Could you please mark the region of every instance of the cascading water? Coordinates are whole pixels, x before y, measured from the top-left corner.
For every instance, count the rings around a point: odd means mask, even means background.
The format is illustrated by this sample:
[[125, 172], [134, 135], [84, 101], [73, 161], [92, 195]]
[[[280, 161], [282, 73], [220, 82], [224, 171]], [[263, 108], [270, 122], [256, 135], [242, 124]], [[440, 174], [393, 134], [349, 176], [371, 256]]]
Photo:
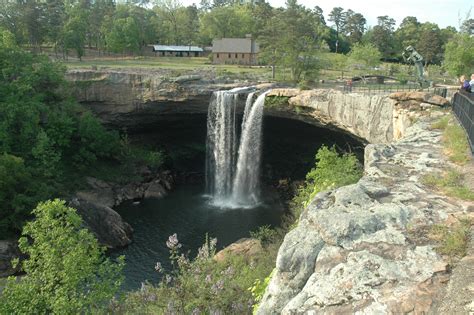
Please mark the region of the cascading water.
[[233, 184], [232, 199], [236, 204], [251, 205], [255, 205], [259, 203], [260, 191], [261, 138], [262, 132], [262, 120], [265, 97], [266, 93], [262, 93], [253, 104], [249, 106], [253, 102], [247, 102], [242, 125], [242, 132], [238, 154], [237, 169]]
[[209, 107], [207, 125], [206, 164], [206, 188], [212, 199], [212, 204], [223, 207], [254, 207], [259, 203], [260, 189], [259, 185], [260, 169], [262, 119], [265, 94], [260, 95], [254, 103], [253, 100], [254, 93], [250, 93], [247, 98], [242, 125], [241, 139], [237, 156], [237, 149], [236, 112], [238, 93], [249, 88], [241, 88], [228, 91], [215, 92], [211, 100]]

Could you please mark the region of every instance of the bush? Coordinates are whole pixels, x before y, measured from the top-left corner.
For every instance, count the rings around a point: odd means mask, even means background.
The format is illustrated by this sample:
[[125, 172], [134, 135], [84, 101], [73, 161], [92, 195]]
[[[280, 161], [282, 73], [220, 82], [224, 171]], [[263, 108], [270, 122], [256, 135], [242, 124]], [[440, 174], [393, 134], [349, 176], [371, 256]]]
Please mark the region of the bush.
[[287, 106], [290, 104], [288, 103], [289, 97], [283, 96], [268, 96], [266, 97], [265, 98], [265, 107], [272, 108], [277, 108]]
[[105, 249], [99, 245], [93, 234], [86, 229], [82, 227], [82, 220], [74, 209], [65, 206], [65, 201], [56, 200], [40, 203], [34, 211], [35, 220], [26, 224], [19, 242], [19, 248], [28, 258], [22, 262], [22, 270], [27, 274], [18, 280], [13, 277], [9, 278], [0, 298], [0, 314], [68, 314], [93, 313], [107, 305], [108, 301], [112, 298], [120, 286], [122, 278], [120, 274], [123, 266], [123, 256], [119, 259], [118, 263], [114, 263], [104, 257]]
[[170, 273], [165, 273], [160, 262], [154, 268], [163, 274], [163, 279], [159, 285], [143, 284], [141, 289], [128, 295], [118, 311], [138, 313], [169, 314], [247, 314], [252, 312], [252, 306], [255, 302], [249, 289], [257, 279], [264, 280], [273, 268], [276, 250], [265, 251], [250, 262], [242, 256], [229, 256], [224, 262], [216, 262], [213, 258], [215, 251], [216, 239], [208, 240], [199, 250], [197, 257], [193, 260], [180, 252], [181, 246], [175, 233], [168, 239], [167, 245], [170, 250], [170, 256], [173, 268]]
[[362, 168], [355, 155], [346, 153], [340, 156], [336, 151], [335, 147], [329, 148], [323, 145], [318, 151], [315, 157], [316, 163], [315, 167], [307, 174], [305, 183], [299, 187], [297, 194], [293, 199], [290, 206], [294, 218], [299, 218], [302, 211], [311, 201], [317, 193], [326, 190], [332, 189], [357, 182], [362, 175]]

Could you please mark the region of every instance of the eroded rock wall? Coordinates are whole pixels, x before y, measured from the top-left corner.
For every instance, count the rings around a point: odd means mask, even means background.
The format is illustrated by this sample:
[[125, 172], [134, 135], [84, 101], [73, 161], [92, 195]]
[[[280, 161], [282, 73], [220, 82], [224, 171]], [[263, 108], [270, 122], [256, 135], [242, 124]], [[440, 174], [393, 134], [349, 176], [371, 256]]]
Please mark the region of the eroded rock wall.
[[[311, 312], [315, 314], [339, 314], [343, 313], [374, 314], [389, 313], [393, 314], [410, 313], [420, 314], [432, 311], [438, 300], [442, 285], [448, 278], [445, 261], [435, 252], [433, 244], [427, 237], [427, 232], [432, 224], [446, 219], [449, 213], [459, 211], [464, 206], [453, 199], [434, 193], [422, 183], [423, 176], [439, 171], [448, 163], [442, 153], [440, 141], [440, 132], [429, 128], [431, 117], [423, 116], [412, 126], [407, 129], [403, 138], [390, 144], [369, 144], [365, 151], [365, 174], [358, 183], [318, 194], [303, 213], [296, 228], [287, 234], [279, 250], [275, 272], [263, 298], [258, 314], [301, 314]], [[441, 115], [435, 111], [433, 116]]]
[[137, 128], [145, 124], [150, 124], [156, 121], [158, 115], [207, 113], [208, 104], [213, 91], [232, 88], [245, 85], [245, 83], [235, 83], [228, 81], [217, 81], [197, 75], [174, 76], [168, 71], [155, 72], [150, 70], [145, 71], [135, 70], [87, 70], [81, 69], [68, 71], [66, 77], [72, 84], [74, 97], [80, 102], [90, 109], [105, 123], [117, 127]]

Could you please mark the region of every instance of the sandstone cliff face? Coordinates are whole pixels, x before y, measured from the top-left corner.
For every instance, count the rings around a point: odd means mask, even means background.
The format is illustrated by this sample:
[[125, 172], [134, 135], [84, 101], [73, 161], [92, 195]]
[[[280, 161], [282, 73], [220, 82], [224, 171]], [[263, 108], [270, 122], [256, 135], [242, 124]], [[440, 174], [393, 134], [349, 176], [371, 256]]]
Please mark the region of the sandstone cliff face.
[[447, 281], [446, 263], [435, 251], [426, 234], [431, 224], [446, 219], [449, 213], [460, 211], [464, 207], [455, 200], [436, 194], [422, 184], [421, 176], [441, 170], [448, 163], [442, 154], [439, 131], [429, 130], [429, 118], [424, 117], [406, 130], [403, 138], [390, 144], [369, 144], [365, 151], [365, 175], [358, 183], [318, 194], [303, 213], [296, 228], [287, 234], [279, 250], [275, 272], [263, 298], [258, 314], [297, 314], [309, 312], [320, 314], [336, 314], [347, 313], [368, 314], [391, 313], [396, 314], [413, 312], [417, 314], [426, 313], [434, 308], [443, 282]]
[[154, 123], [159, 115], [207, 113], [208, 104], [213, 91], [232, 88], [244, 85], [226, 81], [216, 81], [196, 75], [190, 75], [174, 77], [167, 73], [150, 71], [100, 70], [69, 70], [66, 76], [67, 80], [71, 82], [73, 87], [73, 93], [76, 99], [94, 112], [105, 123], [117, 127], [126, 127], [135, 128], [141, 125]]

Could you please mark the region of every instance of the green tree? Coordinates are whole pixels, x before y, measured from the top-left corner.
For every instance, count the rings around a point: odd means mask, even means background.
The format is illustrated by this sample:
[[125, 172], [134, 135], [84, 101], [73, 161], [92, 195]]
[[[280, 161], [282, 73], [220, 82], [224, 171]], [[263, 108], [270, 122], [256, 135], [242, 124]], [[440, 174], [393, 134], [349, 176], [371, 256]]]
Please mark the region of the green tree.
[[79, 14], [70, 17], [66, 24], [64, 28], [64, 42], [66, 50], [69, 49], [75, 49], [77, 57], [81, 60], [84, 55], [84, 47], [86, 42], [87, 26], [87, 20], [85, 20], [85, 16]]
[[408, 16], [403, 19], [399, 27], [394, 34], [396, 39], [399, 44], [400, 49], [404, 49], [409, 46], [417, 47], [418, 42], [420, 34], [420, 24], [417, 19], [417, 18], [412, 16]]
[[381, 54], [377, 47], [369, 43], [367, 44], [360, 44], [356, 43], [352, 48], [349, 54], [349, 59], [352, 64], [361, 64], [367, 68], [371, 68], [376, 66], [380, 64], [382, 55]]
[[333, 23], [335, 27], [336, 35], [335, 52], [337, 53], [338, 52], [339, 40], [339, 36], [341, 31], [344, 27], [346, 23], [346, 13], [343, 8], [339, 7], [335, 7], [329, 14], [329, 21], [333, 22]]
[[234, 5], [232, 6], [219, 6], [213, 9], [213, 10], [202, 15], [201, 20], [201, 36], [207, 44], [211, 43], [214, 38], [235, 37], [242, 37], [249, 33], [254, 29], [252, 16], [250, 8], [249, 6]]
[[284, 69], [289, 69], [291, 73], [291, 79], [296, 82], [305, 79], [307, 80], [314, 79], [320, 67], [320, 60], [317, 56], [321, 48], [323, 36], [317, 32], [321, 29], [315, 24], [318, 20], [315, 15], [315, 12], [297, 4], [296, 0], [288, 0], [286, 10], [277, 10], [275, 15], [269, 22], [265, 28], [264, 33], [261, 37], [262, 41], [262, 56], [268, 60], [280, 66]]
[[436, 24], [427, 22], [421, 25], [420, 29], [420, 33], [419, 40], [415, 47], [418, 51], [423, 57], [426, 65], [429, 63], [439, 63], [441, 60], [443, 52], [443, 45], [442, 41], [441, 32], [439, 28]]
[[474, 19], [472, 18], [468, 18], [470, 19], [465, 19], [462, 23], [461, 27], [460, 28], [460, 32], [463, 33], [470, 35], [474, 35]]
[[378, 24], [368, 33], [368, 37], [367, 41], [373, 43], [379, 50], [382, 54], [383, 58], [390, 58], [399, 55], [394, 37], [394, 32], [395, 20], [387, 16], [378, 16]]
[[362, 14], [353, 12], [351, 9], [346, 12], [346, 22], [343, 29], [346, 37], [350, 44], [353, 45], [360, 42], [365, 31], [366, 20]]
[[446, 45], [445, 53], [444, 58], [444, 66], [448, 71], [452, 75], [457, 77], [462, 74], [474, 73], [474, 37], [472, 37], [467, 34], [456, 34]]
[[108, 301], [114, 296], [122, 281], [121, 271], [123, 267], [123, 257], [115, 263], [105, 258], [105, 248], [101, 247], [91, 232], [82, 227], [82, 220], [75, 210], [66, 206], [64, 201], [56, 200], [39, 204], [33, 211], [35, 219], [25, 225], [22, 235], [19, 241], [19, 249], [29, 257], [22, 262], [22, 268], [26, 275], [17, 280], [13, 277], [9, 278], [0, 298], [0, 314], [43, 314], [47, 313], [66, 314], [91, 313], [106, 306]]
[[21, 229], [24, 220], [28, 217], [29, 211], [27, 207], [29, 206], [29, 196], [32, 193], [31, 176], [24, 164], [23, 159], [7, 154], [2, 154], [0, 157], [0, 238], [6, 238], [15, 233], [17, 229]]

